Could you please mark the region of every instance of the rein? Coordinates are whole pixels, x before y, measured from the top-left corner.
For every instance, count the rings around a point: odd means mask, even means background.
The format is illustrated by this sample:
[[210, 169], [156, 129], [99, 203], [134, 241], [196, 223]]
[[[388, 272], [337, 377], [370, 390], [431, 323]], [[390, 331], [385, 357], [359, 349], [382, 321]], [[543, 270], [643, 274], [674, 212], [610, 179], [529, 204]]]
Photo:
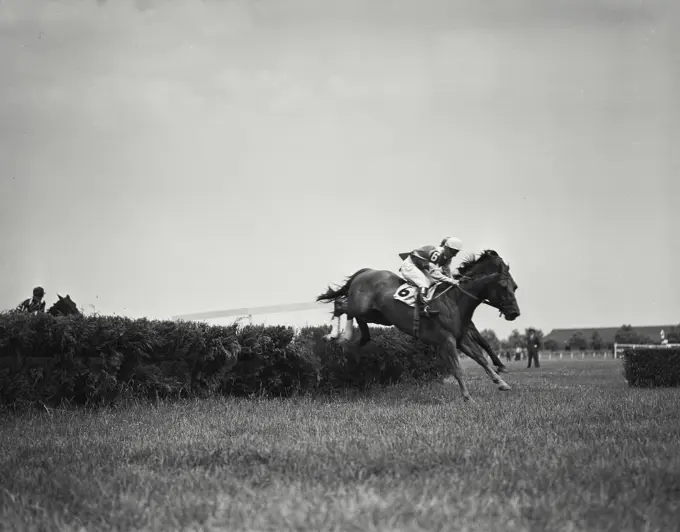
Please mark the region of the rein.
[[[446, 288], [432, 298], [432, 301], [436, 300], [450, 290], [455, 286], [456, 286], [465, 294], [472, 298], [490, 306], [497, 308], [487, 300], [489, 299], [482, 299], [474, 295], [467, 291], [459, 284], [455, 285], [449, 284]], [[465, 280], [473, 280], [466, 276]]]
[[[487, 299], [483, 299], [478, 297], [464, 289], [460, 284], [454, 285], [450, 285], [438, 294], [432, 298], [432, 302], [433, 301], [440, 297], [455, 286], [457, 286], [459, 290], [471, 298], [498, 310], [499, 310], [499, 316], [502, 315], [502, 310], [497, 306], [493, 304]], [[473, 279], [467, 276], [461, 276], [460, 280], [461, 282], [468, 281], [472, 281]]]

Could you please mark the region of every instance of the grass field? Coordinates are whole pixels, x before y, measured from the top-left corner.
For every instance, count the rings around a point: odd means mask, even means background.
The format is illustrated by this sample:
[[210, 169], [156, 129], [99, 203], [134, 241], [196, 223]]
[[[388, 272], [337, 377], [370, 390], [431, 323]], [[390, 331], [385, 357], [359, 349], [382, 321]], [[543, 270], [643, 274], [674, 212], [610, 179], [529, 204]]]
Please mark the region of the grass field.
[[621, 361], [545, 361], [539, 370], [526, 370], [524, 362], [510, 362], [512, 392], [499, 393], [477, 366], [465, 363], [470, 390], [476, 403], [463, 404], [457, 385], [440, 383], [420, 387], [398, 386], [350, 397], [277, 400], [222, 399], [158, 405], [131, 405], [121, 409], [98, 411], [48, 411], [0, 418], [0, 526], [4, 530], [268, 530], [351, 531], [368, 530], [581, 531], [675, 531], [680, 524], [680, 389], [629, 390], [622, 376]]

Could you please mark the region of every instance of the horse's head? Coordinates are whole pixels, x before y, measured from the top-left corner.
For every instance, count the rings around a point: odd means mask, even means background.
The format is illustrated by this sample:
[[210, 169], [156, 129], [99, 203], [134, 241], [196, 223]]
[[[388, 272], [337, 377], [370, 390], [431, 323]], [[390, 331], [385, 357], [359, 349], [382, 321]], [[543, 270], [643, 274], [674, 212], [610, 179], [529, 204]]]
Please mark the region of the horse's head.
[[484, 278], [489, 279], [483, 290], [482, 297], [501, 312], [507, 321], [514, 321], [521, 313], [514, 293], [518, 287], [509, 271], [509, 267], [494, 250], [485, 250], [477, 257], [472, 256], [462, 262], [455, 277], [463, 283]]
[[63, 297], [58, 294], [57, 293], [59, 300], [47, 311], [52, 315], [56, 316], [61, 315], [81, 315], [80, 311], [79, 311], [75, 302], [71, 300], [70, 295]]

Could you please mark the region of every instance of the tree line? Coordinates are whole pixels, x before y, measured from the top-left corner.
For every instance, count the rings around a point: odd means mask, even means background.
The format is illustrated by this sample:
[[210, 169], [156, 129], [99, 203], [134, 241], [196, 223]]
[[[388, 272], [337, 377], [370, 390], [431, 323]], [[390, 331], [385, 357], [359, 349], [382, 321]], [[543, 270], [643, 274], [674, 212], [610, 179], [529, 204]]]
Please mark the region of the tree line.
[[[544, 334], [542, 330], [534, 328], [526, 328], [522, 334], [517, 328], [512, 331], [508, 338], [500, 339], [492, 329], [485, 329], [480, 332], [490, 344], [495, 351], [513, 350], [518, 347], [523, 348], [527, 347], [527, 335], [531, 329], [535, 331], [540, 341], [541, 349], [550, 351], [567, 350], [594, 350], [613, 349], [613, 343], [604, 342], [597, 330], [588, 335], [584, 335], [581, 331], [574, 332], [565, 345], [561, 345], [553, 339], [544, 340]], [[652, 338], [635, 330], [630, 324], [624, 324], [617, 331], [615, 337], [615, 343], [644, 344], [660, 344], [660, 337]], [[680, 324], [665, 332], [665, 337], [669, 343], [680, 343]]]

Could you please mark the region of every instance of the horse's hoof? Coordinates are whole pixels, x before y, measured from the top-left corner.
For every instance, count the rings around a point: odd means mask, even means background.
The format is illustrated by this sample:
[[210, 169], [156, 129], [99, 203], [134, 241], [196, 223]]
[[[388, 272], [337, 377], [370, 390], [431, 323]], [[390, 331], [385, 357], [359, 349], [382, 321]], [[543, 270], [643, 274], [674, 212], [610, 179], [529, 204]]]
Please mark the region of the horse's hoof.
[[502, 391], [510, 391], [511, 389], [511, 387], [509, 385], [505, 384], [498, 387], [499, 390]]
[[473, 403], [471, 396], [463, 396], [463, 401], [466, 402], [470, 402], [472, 401]]
[[509, 371], [507, 367], [505, 366], [497, 366], [496, 369], [497, 373], [509, 373]]

